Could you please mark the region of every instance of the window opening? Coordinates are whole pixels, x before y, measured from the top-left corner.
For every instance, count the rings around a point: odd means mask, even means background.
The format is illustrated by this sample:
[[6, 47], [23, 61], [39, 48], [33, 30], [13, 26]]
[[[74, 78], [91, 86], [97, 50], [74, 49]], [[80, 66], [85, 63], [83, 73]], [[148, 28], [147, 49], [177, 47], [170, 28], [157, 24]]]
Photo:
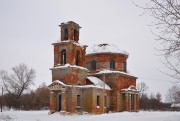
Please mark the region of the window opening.
[[127, 66], [126, 60], [123, 64], [123, 71], [126, 72], [127, 72], [127, 68], [126, 70]]
[[110, 69], [115, 69], [115, 63], [114, 59], [111, 59], [110, 62]]
[[79, 49], [76, 53], [76, 65], [80, 66], [78, 65], [80, 65], [79, 54], [80, 56], [80, 52]]
[[68, 30], [69, 29], [65, 28], [64, 33], [64, 39], [67, 40], [68, 40]]
[[107, 107], [107, 96], [104, 96], [104, 107]]
[[97, 106], [100, 106], [100, 97], [101, 96], [97, 95]]
[[92, 60], [92, 70], [96, 70], [96, 61], [94, 60]]
[[77, 41], [77, 30], [75, 28], [74, 33], [74, 40]]

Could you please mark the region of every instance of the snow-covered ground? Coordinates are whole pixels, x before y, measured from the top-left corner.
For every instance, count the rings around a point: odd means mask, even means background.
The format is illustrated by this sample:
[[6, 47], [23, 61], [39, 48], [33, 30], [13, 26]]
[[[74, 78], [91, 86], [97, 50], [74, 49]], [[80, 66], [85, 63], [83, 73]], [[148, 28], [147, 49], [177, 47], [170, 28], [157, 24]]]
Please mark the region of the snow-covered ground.
[[[60, 113], [56, 113], [49, 115], [48, 116], [48, 111], [6, 111], [2, 113], [0, 113], [0, 121], [180, 121], [180, 112], [146, 112], [142, 111], [137, 113], [124, 112], [107, 114], [95, 115], [86, 114], [82, 115], [68, 115], [64, 116], [59, 114]], [[6, 120], [5, 118], [6, 116]]]

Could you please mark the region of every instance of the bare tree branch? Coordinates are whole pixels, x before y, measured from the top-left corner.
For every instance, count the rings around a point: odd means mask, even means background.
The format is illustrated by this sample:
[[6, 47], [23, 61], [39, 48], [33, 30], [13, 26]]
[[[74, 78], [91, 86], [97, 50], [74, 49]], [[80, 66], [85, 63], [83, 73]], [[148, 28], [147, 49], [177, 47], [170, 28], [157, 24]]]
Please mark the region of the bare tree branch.
[[146, 4], [142, 6], [138, 5], [138, 4], [137, 0], [133, 0], [133, 3], [138, 7], [142, 9], [143, 9], [144, 12], [142, 13], [152, 16], [154, 19], [154, 21], [152, 21], [151, 26], [157, 31], [152, 34], [155, 35], [157, 41], [158, 40], [159, 41], [162, 46], [162, 47], [160, 50], [161, 53], [162, 51], [162, 56], [164, 56], [165, 60], [165, 64], [168, 69], [172, 71], [173, 74], [166, 74], [168, 75], [175, 78], [180, 80], [180, 67], [179, 63], [180, 53], [180, 0], [148, 0]]
[[170, 87], [166, 96], [167, 101], [173, 103], [180, 103], [180, 87], [179, 89], [178, 85], [175, 85], [171, 87], [171, 89]]
[[140, 98], [144, 93], [145, 95], [146, 90], [147, 92], [149, 88], [146, 84], [147, 83], [141, 82], [137, 84], [137, 90], [140, 91]]

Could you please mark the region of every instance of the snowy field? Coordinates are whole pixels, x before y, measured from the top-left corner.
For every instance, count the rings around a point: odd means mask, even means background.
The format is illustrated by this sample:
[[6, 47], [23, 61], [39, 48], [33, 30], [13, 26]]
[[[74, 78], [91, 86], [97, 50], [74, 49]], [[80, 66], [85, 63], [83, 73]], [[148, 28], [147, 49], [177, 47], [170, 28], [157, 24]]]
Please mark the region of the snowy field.
[[117, 113], [106, 114], [96, 115], [85, 114], [83, 115], [68, 115], [64, 116], [59, 114], [60, 113], [56, 113], [49, 115], [48, 116], [48, 111], [6, 111], [2, 113], [0, 113], [0, 121], [180, 121], [180, 112], [143, 112], [143, 111], [136, 113], [125, 112]]

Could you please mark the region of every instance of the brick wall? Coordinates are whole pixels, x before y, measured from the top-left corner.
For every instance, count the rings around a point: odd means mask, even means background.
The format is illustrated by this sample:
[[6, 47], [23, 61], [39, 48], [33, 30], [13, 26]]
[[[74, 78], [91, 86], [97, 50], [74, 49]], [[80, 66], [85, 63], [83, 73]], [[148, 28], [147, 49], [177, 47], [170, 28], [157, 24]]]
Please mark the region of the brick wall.
[[[79, 40], [79, 28], [81, 28], [79, 25], [71, 21], [67, 22], [69, 23], [63, 23], [60, 25], [61, 29], [61, 33], [60, 31], [61, 35], [61, 41], [68, 40], [75, 40], [77, 43]], [[66, 40], [65, 36], [66, 32], [65, 34], [65, 29], [67, 29], [68, 34], [68, 38]]]
[[77, 84], [84, 85], [86, 82], [87, 72], [86, 70], [72, 67], [67, 67], [69, 68], [60, 68], [52, 69], [52, 81], [59, 80], [65, 83], [65, 84], [72, 85], [79, 85]]
[[92, 62], [92, 60], [95, 60], [96, 62], [96, 68], [97, 70], [106, 69], [110, 69], [110, 60], [113, 59], [114, 59], [116, 64], [115, 65], [115, 70], [117, 70], [122, 71], [123, 69], [123, 62], [125, 62], [128, 57], [127, 55], [122, 54], [118, 53], [118, 54], [113, 53], [115, 54], [111, 53], [103, 53], [99, 54], [92, 54], [86, 55], [85, 60], [86, 63], [85, 64], [86, 67], [88, 67], [88, 63]]
[[85, 62], [85, 51], [86, 51], [84, 47], [82, 47], [70, 42], [63, 42], [61, 43], [57, 43], [53, 44], [54, 46], [54, 66], [56, 66], [61, 63], [61, 52], [62, 50], [66, 50], [66, 63], [68, 63], [72, 65], [76, 65], [76, 52], [78, 51], [80, 52], [79, 57], [79, 65], [77, 66], [84, 66]]

